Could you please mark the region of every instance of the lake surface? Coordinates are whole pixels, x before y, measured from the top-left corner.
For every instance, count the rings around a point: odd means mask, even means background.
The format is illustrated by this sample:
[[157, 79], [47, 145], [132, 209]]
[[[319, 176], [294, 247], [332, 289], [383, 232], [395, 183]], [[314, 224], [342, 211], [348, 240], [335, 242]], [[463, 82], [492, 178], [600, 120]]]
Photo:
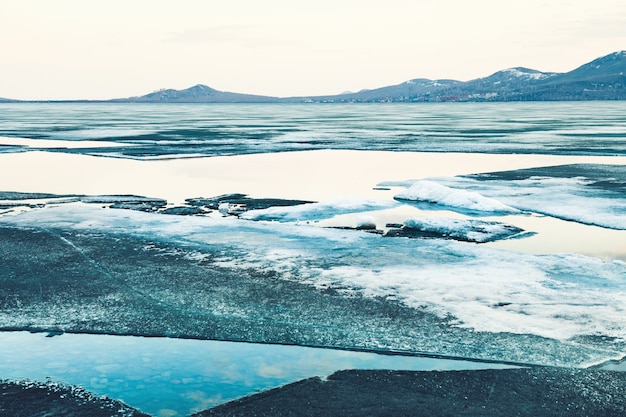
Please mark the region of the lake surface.
[[[0, 226], [63, 231], [79, 236], [91, 234], [166, 242], [172, 253], [235, 273], [271, 276], [347, 299], [362, 297], [430, 314], [437, 318], [422, 336], [410, 322], [392, 321], [401, 333], [396, 340], [382, 328], [372, 332], [355, 328], [351, 348], [371, 350], [400, 350], [411, 354], [457, 352], [460, 357], [564, 366], [591, 366], [626, 355], [626, 193], [626, 104], [621, 102], [585, 102], [581, 103], [476, 103], [320, 105], [42, 104], [0, 104]], [[188, 340], [127, 338], [65, 334], [52, 338], [22, 333], [0, 333], [1, 337], [16, 347], [2, 358], [0, 377], [18, 377], [20, 369], [39, 370], [47, 352], [73, 351], [72, 359], [56, 359], [30, 378], [54, 377], [126, 397], [131, 406], [151, 385], [189, 409], [213, 404], [271, 386], [348, 367], [391, 367], [395, 369], [428, 369], [449, 364], [422, 358], [382, 357], [328, 350]], [[198, 216], [163, 215], [165, 208], [190, 208], [189, 198], [208, 197], [240, 192], [256, 198], [302, 199], [315, 203], [247, 211], [237, 217], [204, 206]], [[115, 203], [133, 208], [131, 195], [167, 200], [164, 207], [131, 210], [113, 209]], [[0, 327], [10, 328], [17, 313], [27, 315], [25, 308], [0, 310]], [[98, 266], [80, 245], [64, 236], [68, 251], [76, 251]], [[215, 367], [238, 376], [231, 380], [212, 371]], [[378, 229], [378, 234], [356, 229], [364, 225]], [[55, 322], [52, 316], [36, 325], [44, 327]], [[499, 341], [492, 346], [481, 338], [485, 335]], [[145, 256], [168, 256], [151, 249]], [[172, 287], [162, 300], [172, 303]], [[74, 312], [90, 321], [90, 312]], [[401, 237], [383, 236], [394, 229]], [[167, 394], [173, 385], [185, 389]], [[149, 366], [137, 369], [130, 362]], [[268, 355], [278, 361], [268, 365]]]
[[[146, 159], [195, 156], [235, 155], [310, 150], [373, 150], [417, 152], [452, 152], [504, 154], [626, 155], [624, 103], [620, 102], [572, 102], [564, 103], [537, 102], [533, 103], [450, 103], [398, 104], [201, 104], [40, 104], [36, 103], [0, 104], [0, 136], [13, 138], [5, 152], [42, 148], [115, 157]], [[41, 145], [31, 141], [15, 142], [19, 139], [37, 139]]]

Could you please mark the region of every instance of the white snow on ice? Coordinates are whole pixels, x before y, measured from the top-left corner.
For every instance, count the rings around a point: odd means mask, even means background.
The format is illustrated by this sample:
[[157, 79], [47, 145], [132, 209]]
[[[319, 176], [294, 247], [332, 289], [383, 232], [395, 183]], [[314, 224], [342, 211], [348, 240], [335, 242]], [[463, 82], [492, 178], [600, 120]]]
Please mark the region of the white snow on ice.
[[326, 219], [343, 214], [364, 212], [391, 208], [399, 204], [394, 202], [385, 200], [357, 199], [344, 198], [323, 202], [304, 204], [293, 206], [276, 206], [265, 209], [251, 210], [244, 213], [239, 217], [250, 220], [262, 220], [288, 222], [307, 221], [312, 221]]
[[423, 308], [443, 318], [454, 317], [454, 325], [479, 331], [530, 334], [562, 340], [582, 335], [600, 335], [626, 339], [626, 263], [618, 261], [605, 261], [578, 255], [533, 255], [493, 249], [473, 244], [450, 241], [389, 238], [362, 232], [319, 228], [304, 224], [269, 222], [253, 222], [232, 218], [183, 217], [102, 208], [77, 203], [31, 211], [14, 216], [0, 216], [0, 224], [50, 227], [61, 226], [79, 230], [113, 232], [165, 239], [180, 243], [201, 259], [203, 248], [219, 248], [222, 254], [217, 263], [226, 267], [280, 272], [283, 278], [298, 281], [318, 288], [331, 287], [348, 295], [352, 294], [393, 299], [415, 308]]
[[438, 208], [452, 207], [474, 212], [499, 213], [519, 213], [519, 210], [509, 206], [495, 199], [486, 197], [478, 193], [458, 188], [453, 188], [428, 180], [420, 180], [415, 182], [402, 192], [398, 193], [395, 198], [401, 200], [410, 200], [435, 204], [441, 207]]
[[489, 205], [476, 204], [462, 197], [469, 195], [479, 196], [476, 201], [497, 202], [491, 207], [496, 209], [498, 204], [519, 212], [532, 212], [571, 221], [615, 229], [626, 230], [626, 199], [623, 194], [586, 186], [592, 181], [585, 178], [532, 177], [521, 180], [479, 180], [468, 177], [439, 177], [426, 180], [404, 182], [395, 184], [410, 186], [407, 190], [399, 194], [397, 198], [405, 197], [409, 199], [433, 202], [464, 213], [473, 206], [475, 210], [491, 208]]

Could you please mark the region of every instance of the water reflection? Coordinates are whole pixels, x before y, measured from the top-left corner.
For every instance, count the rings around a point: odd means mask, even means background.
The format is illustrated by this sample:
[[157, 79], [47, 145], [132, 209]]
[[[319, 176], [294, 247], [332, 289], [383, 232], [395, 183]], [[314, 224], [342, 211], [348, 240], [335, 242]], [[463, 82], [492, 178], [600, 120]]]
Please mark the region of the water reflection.
[[370, 353], [288, 346], [210, 341], [101, 335], [69, 334], [53, 337], [25, 332], [0, 332], [0, 378], [43, 380], [48, 378], [70, 384], [80, 385], [97, 394], [119, 399], [154, 416], [184, 416], [250, 394], [313, 376], [325, 376], [342, 369], [438, 370], [500, 368], [509, 367], [505, 365], [441, 359], [380, 355]]

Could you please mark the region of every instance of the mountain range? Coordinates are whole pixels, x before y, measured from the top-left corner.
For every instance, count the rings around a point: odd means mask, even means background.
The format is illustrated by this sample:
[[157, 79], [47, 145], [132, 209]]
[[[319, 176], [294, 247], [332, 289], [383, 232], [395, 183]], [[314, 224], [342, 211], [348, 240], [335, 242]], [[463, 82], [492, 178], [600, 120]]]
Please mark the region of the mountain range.
[[334, 102], [338, 103], [359, 102], [425, 102], [480, 101], [496, 102], [507, 101], [565, 101], [588, 100], [626, 100], [626, 51], [619, 51], [596, 59], [566, 73], [543, 72], [523, 67], [504, 69], [488, 76], [464, 82], [455, 80], [443, 79], [432, 80], [423, 78], [413, 79], [400, 84], [356, 92], [322, 96], [290, 97], [282, 98], [220, 91], [201, 84], [182, 90], [164, 89], [142, 96], [109, 100], [113, 102], [154, 103], [275, 103]]

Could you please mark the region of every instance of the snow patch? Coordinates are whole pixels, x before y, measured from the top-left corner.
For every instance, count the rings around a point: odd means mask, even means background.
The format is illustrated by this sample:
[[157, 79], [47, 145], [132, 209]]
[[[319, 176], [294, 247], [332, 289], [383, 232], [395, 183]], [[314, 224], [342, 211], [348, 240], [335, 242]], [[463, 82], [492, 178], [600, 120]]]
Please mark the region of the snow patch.
[[377, 200], [349, 199], [348, 198], [329, 201], [287, 207], [277, 206], [264, 209], [247, 211], [239, 217], [250, 220], [261, 220], [287, 222], [308, 221], [314, 221], [331, 218], [338, 215], [350, 213], [355, 213], [376, 210], [386, 209], [394, 207], [397, 203], [389, 201]]
[[454, 189], [430, 180], [420, 180], [415, 182], [404, 191], [396, 195], [395, 199], [430, 203], [439, 207], [443, 206], [447, 208], [458, 209], [465, 211], [489, 213], [507, 213], [505, 214], [519, 213], [520, 211], [501, 202], [492, 198], [485, 197], [476, 192], [468, 191], [461, 189]]
[[549, 75], [538, 71], [534, 71], [528, 70], [523, 71], [518, 68], [510, 68], [508, 69], [502, 70], [503, 73], [507, 73], [512, 76], [518, 78], [524, 78], [528, 79], [539, 80], [544, 79], [549, 77]]
[[376, 229], [376, 221], [374, 217], [373, 216], [365, 215], [361, 215], [356, 217], [356, 228], [359, 229]]

